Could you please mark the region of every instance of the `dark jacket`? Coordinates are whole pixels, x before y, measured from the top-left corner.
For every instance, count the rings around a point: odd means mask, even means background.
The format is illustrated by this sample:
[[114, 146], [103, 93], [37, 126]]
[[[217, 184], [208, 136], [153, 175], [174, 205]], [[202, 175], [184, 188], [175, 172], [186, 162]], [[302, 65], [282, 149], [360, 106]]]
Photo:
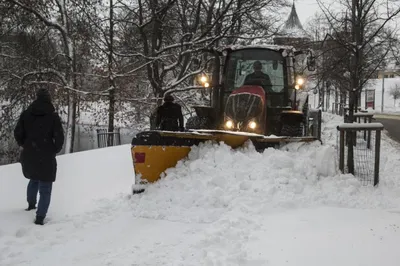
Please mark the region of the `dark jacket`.
[[261, 72], [254, 72], [246, 76], [244, 83], [244, 85], [258, 85], [263, 87], [266, 92], [267, 93], [271, 91], [272, 91], [272, 83], [270, 77], [266, 74], [260, 71]]
[[57, 164], [55, 155], [61, 151], [64, 141], [64, 134], [60, 117], [56, 112], [50, 100], [44, 99], [37, 99], [22, 113], [14, 131], [14, 136], [19, 146], [23, 148], [20, 159], [24, 176], [29, 179], [50, 182], [54, 182], [56, 178]]
[[156, 117], [156, 126], [161, 130], [172, 131], [176, 131], [183, 130], [184, 126], [183, 125], [183, 117], [181, 107], [180, 105], [173, 102], [165, 102], [164, 104], [158, 107]]

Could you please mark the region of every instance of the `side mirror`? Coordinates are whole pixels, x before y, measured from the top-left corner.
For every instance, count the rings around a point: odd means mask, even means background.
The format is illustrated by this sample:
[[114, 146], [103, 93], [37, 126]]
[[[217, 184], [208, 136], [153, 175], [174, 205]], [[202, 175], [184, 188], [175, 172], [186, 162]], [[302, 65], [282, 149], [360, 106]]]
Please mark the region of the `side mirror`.
[[200, 67], [201, 61], [200, 59], [195, 57], [195, 58], [192, 59], [192, 63], [194, 67], [195, 69], [196, 67], [196, 69]]
[[316, 64], [315, 57], [311, 55], [312, 56], [308, 56], [307, 59], [307, 67], [309, 71], [315, 71], [316, 67]]

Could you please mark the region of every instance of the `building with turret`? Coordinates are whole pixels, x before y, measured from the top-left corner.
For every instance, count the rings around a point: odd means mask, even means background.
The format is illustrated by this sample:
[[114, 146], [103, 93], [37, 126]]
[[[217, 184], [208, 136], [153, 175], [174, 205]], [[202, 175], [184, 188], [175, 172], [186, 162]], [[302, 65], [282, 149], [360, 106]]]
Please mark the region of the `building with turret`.
[[311, 45], [311, 37], [304, 29], [297, 14], [294, 1], [288, 18], [285, 23], [280, 29], [274, 38], [274, 44], [279, 45], [291, 45], [298, 49], [303, 48], [309, 48]]

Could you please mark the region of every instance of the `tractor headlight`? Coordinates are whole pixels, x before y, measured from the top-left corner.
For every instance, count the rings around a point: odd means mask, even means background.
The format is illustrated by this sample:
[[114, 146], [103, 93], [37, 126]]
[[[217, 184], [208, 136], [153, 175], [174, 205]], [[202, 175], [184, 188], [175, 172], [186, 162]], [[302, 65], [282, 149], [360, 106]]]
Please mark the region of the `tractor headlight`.
[[228, 120], [227, 122], [226, 120], [225, 127], [228, 129], [232, 129], [234, 125], [234, 124], [232, 120]]
[[297, 77], [296, 81], [296, 85], [302, 86], [303, 85], [305, 81], [304, 78], [303, 79], [300, 75], [299, 77]]
[[208, 88], [210, 86], [210, 82], [208, 77], [206, 77], [208, 76], [204, 74], [200, 76], [198, 80], [201, 85], [206, 88]]
[[255, 121], [251, 121], [251, 123], [250, 121], [248, 125], [250, 129], [255, 129], [257, 127], [257, 123]]
[[204, 84], [205, 83], [209, 80], [208, 79], [207, 77], [203, 75], [203, 76], [200, 77], [200, 82]]

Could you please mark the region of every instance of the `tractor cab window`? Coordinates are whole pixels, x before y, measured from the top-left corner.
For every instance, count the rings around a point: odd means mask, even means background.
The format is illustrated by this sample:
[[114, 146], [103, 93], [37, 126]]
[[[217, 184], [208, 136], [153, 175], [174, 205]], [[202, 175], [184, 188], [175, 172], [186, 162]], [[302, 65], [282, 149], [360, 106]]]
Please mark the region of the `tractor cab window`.
[[263, 49], [248, 49], [236, 51], [230, 54], [226, 70], [227, 72], [225, 83], [225, 91], [229, 93], [236, 89], [237, 89], [244, 85], [257, 85], [262, 86], [264, 90], [267, 94], [272, 93], [279, 93], [283, 91], [285, 86], [283, 58], [279, 52]]

